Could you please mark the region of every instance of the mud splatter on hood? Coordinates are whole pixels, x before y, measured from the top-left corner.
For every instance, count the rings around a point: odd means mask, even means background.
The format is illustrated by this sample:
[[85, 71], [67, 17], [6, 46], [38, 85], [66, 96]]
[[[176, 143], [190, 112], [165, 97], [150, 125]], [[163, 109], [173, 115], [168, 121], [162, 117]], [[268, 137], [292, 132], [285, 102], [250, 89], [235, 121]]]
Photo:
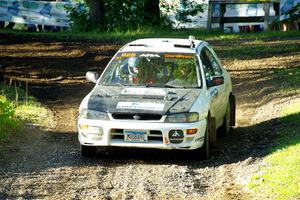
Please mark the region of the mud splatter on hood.
[[108, 86], [97, 86], [92, 93], [88, 101], [88, 109], [96, 110], [98, 111], [110, 113], [148, 113], [159, 114], [163, 115], [166, 114], [188, 112], [192, 106], [197, 97], [200, 93], [201, 89], [196, 88], [191, 89], [159, 88], [152, 88], [130, 87]]

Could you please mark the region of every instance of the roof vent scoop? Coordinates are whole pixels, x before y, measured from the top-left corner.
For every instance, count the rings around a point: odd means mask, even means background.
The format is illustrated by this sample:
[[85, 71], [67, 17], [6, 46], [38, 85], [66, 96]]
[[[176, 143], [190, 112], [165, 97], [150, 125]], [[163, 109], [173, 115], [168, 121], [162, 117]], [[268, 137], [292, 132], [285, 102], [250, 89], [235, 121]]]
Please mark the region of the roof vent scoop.
[[195, 36], [191, 35], [189, 37], [190, 44], [191, 42], [190, 46], [191, 48], [195, 48], [195, 44], [194, 41], [195, 40]]

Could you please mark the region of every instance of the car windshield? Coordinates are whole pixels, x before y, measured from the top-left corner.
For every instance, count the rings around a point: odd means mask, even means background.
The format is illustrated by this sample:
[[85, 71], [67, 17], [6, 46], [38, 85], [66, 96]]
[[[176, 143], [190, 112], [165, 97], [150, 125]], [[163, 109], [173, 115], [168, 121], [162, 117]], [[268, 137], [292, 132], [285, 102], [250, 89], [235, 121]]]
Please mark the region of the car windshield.
[[101, 78], [100, 83], [102, 85], [138, 86], [153, 87], [168, 87], [181, 88], [200, 87], [198, 80], [196, 58], [195, 54], [167, 53], [160, 53], [146, 52], [137, 53], [129, 52], [125, 53], [123, 52], [116, 55], [107, 68]]

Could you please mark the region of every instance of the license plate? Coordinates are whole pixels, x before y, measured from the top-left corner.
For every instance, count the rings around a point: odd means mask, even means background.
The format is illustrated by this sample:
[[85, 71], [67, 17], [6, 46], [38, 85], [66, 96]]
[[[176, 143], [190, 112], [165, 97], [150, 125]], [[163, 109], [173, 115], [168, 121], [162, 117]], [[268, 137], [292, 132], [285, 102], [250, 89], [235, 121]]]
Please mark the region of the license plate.
[[138, 130], [124, 130], [124, 141], [127, 142], [146, 142], [148, 141], [147, 132], [148, 131]]

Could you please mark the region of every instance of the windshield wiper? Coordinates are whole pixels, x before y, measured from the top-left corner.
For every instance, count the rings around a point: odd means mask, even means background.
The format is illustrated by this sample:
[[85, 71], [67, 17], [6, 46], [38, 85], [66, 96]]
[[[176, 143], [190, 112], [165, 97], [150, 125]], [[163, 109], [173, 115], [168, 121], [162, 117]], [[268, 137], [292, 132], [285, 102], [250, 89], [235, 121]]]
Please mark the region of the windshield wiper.
[[166, 84], [163, 86], [167, 88], [171, 88], [186, 89], [196, 89], [201, 87], [193, 86], [184, 86], [174, 85]]
[[185, 86], [179, 86], [167, 84], [162, 85], [152, 84], [145, 84], [140, 86], [149, 87], [154, 87], [158, 88], [156, 87], [161, 88], [189, 88]]
[[100, 85], [107, 86], [122, 86], [122, 87], [126, 86], [126, 85], [119, 82], [115, 82], [117, 83], [103, 84]]
[[166, 84], [162, 87], [171, 88], [187, 88], [184, 86], [179, 86], [167, 84]]

